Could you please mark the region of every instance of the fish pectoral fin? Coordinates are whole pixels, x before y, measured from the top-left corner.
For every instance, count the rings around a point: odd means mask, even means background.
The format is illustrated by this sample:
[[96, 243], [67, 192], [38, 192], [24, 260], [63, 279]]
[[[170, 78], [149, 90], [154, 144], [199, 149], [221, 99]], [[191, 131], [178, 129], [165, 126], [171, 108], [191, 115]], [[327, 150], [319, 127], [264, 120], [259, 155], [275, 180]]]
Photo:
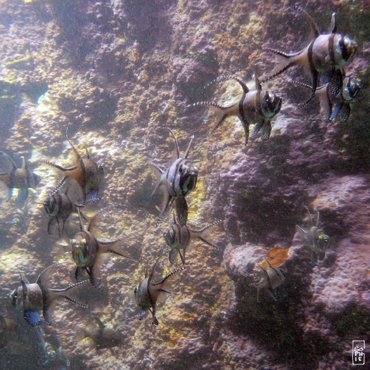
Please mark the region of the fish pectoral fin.
[[40, 325], [41, 323], [41, 319], [40, 314], [36, 311], [26, 310], [28, 311], [24, 311], [23, 316], [27, 323], [32, 326], [34, 327]]

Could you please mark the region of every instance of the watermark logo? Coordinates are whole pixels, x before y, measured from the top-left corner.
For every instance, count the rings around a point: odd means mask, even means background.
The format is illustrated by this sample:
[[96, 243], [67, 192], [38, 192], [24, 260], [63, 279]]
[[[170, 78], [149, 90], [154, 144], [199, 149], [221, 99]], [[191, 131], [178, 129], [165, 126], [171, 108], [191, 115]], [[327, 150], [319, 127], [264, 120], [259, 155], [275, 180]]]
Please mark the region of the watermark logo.
[[365, 365], [365, 340], [352, 340], [352, 365]]

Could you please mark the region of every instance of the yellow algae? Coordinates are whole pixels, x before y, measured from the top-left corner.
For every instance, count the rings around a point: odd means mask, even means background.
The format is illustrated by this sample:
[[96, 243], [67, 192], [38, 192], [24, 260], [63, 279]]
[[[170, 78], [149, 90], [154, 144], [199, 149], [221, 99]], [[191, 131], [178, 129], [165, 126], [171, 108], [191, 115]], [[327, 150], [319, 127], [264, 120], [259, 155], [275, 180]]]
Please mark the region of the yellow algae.
[[13, 61], [5, 62], [4, 65], [7, 68], [11, 68], [16, 66], [32, 64], [32, 60], [33, 60], [32, 56], [29, 50], [27, 50], [25, 56], [14, 60]]
[[12, 248], [12, 249], [4, 251], [1, 255], [0, 260], [0, 268], [3, 272], [4, 273], [8, 273], [12, 272], [16, 269], [19, 269], [19, 266], [28, 265], [32, 256], [24, 250]]

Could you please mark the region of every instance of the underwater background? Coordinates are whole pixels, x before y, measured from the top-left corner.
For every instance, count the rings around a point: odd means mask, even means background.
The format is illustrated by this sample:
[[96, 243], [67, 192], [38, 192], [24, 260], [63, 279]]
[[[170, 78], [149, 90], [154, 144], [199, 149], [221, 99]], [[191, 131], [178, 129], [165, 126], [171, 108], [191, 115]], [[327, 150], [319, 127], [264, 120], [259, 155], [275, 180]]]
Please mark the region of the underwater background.
[[[7, 153], [19, 166], [24, 155], [41, 181], [22, 203], [14, 196], [8, 200], [7, 188], [1, 189], [0, 208], [0, 369], [347, 369], [352, 367], [352, 340], [369, 340], [370, 150], [370, 94], [368, 86], [370, 74], [370, 3], [366, 0], [349, 1], [133, 0], [0, 0], [0, 151]], [[65, 133], [82, 156], [87, 148], [91, 157], [104, 168], [104, 184], [100, 200], [86, 204], [87, 213], [101, 212], [100, 239], [122, 238], [126, 250], [141, 261], [137, 263], [110, 253], [103, 257], [96, 272], [97, 286], [82, 286], [77, 296], [89, 305], [87, 310], [63, 299], [53, 303], [50, 314], [52, 325], [42, 324], [39, 332], [9, 307], [9, 293], [18, 286], [22, 272], [33, 283], [44, 268], [54, 263], [62, 264], [50, 274], [50, 286], [68, 286], [76, 281], [68, 234], [47, 233], [49, 219], [42, 205], [58, 183], [60, 173], [44, 163], [50, 161], [67, 167], [73, 164], [72, 150]], [[271, 71], [280, 59], [264, 49], [268, 47], [289, 51], [301, 50], [310, 40], [310, 28], [302, 13], [303, 8], [313, 17], [322, 32], [330, 31], [331, 13], [337, 12], [338, 31], [356, 38], [360, 49], [345, 71], [361, 80], [362, 87], [347, 122], [328, 122], [317, 99], [302, 107], [309, 91], [291, 83], [283, 76], [307, 82], [310, 76], [297, 66], [263, 85], [283, 98], [281, 110], [273, 119], [271, 137], [244, 143], [244, 131], [237, 117], [230, 117], [211, 134], [217, 120], [215, 110], [190, 105], [198, 101], [214, 101], [227, 106], [240, 100], [241, 88], [233, 81], [208, 85], [220, 75], [236, 75], [246, 83]], [[157, 260], [164, 276], [182, 264], [179, 259], [174, 267], [168, 261], [169, 248], [162, 236], [172, 222], [172, 211], [159, 218], [160, 197], [150, 197], [159, 178], [151, 162], [165, 168], [174, 158], [175, 142], [167, 128], [171, 129], [179, 141], [180, 152], [184, 153], [193, 134], [194, 138], [189, 156], [200, 170], [195, 190], [187, 196], [189, 207], [188, 223], [195, 229], [217, 222], [206, 235], [214, 247], [193, 239], [186, 256], [186, 268], [175, 275], [169, 297], [157, 310], [158, 325], [153, 325], [150, 313], [140, 321], [133, 290]], [[279, 264], [286, 280], [272, 295], [262, 289], [258, 297], [252, 276], [258, 262], [273, 251], [284, 251]], [[297, 226], [310, 227], [308, 208], [314, 216], [319, 211], [321, 228], [331, 237], [325, 257], [314, 262]], [[80, 223], [76, 215], [69, 220], [70, 235]], [[96, 329], [110, 328], [107, 337]]]

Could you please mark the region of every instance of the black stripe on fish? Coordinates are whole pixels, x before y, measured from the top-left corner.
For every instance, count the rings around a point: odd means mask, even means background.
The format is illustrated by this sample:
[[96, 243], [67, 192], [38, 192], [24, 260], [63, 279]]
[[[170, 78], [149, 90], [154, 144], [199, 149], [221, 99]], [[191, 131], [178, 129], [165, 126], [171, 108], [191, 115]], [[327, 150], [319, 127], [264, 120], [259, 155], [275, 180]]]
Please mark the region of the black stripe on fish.
[[[177, 164], [174, 172], [171, 187], [172, 185], [172, 189], [176, 195], [179, 195], [182, 193], [182, 189], [176, 189], [176, 181], [178, 177], [179, 173], [179, 167], [182, 165], [183, 161], [184, 160], [180, 160]], [[176, 190], [180, 190], [180, 194], [178, 194], [178, 191]], [[180, 180], [179, 182], [179, 187], [180, 185]]]
[[329, 39], [328, 50], [331, 64], [334, 65], [336, 64], [335, 59], [334, 41], [335, 34], [333, 32], [329, 37]]
[[261, 97], [261, 90], [257, 90], [256, 98], [255, 103], [255, 109], [258, 116], [263, 116], [262, 108]]
[[245, 133], [245, 144], [247, 144], [249, 139], [249, 122], [247, 121], [243, 107], [244, 100], [247, 93], [245, 91], [243, 85], [242, 85], [244, 93], [240, 101], [239, 102], [239, 113]]
[[311, 97], [303, 104], [307, 104], [313, 97], [315, 93], [317, 87], [318, 81], [318, 73], [315, 67], [313, 59], [313, 47], [315, 40], [314, 40], [310, 43], [307, 54], [309, 65], [312, 81], [312, 93]]

